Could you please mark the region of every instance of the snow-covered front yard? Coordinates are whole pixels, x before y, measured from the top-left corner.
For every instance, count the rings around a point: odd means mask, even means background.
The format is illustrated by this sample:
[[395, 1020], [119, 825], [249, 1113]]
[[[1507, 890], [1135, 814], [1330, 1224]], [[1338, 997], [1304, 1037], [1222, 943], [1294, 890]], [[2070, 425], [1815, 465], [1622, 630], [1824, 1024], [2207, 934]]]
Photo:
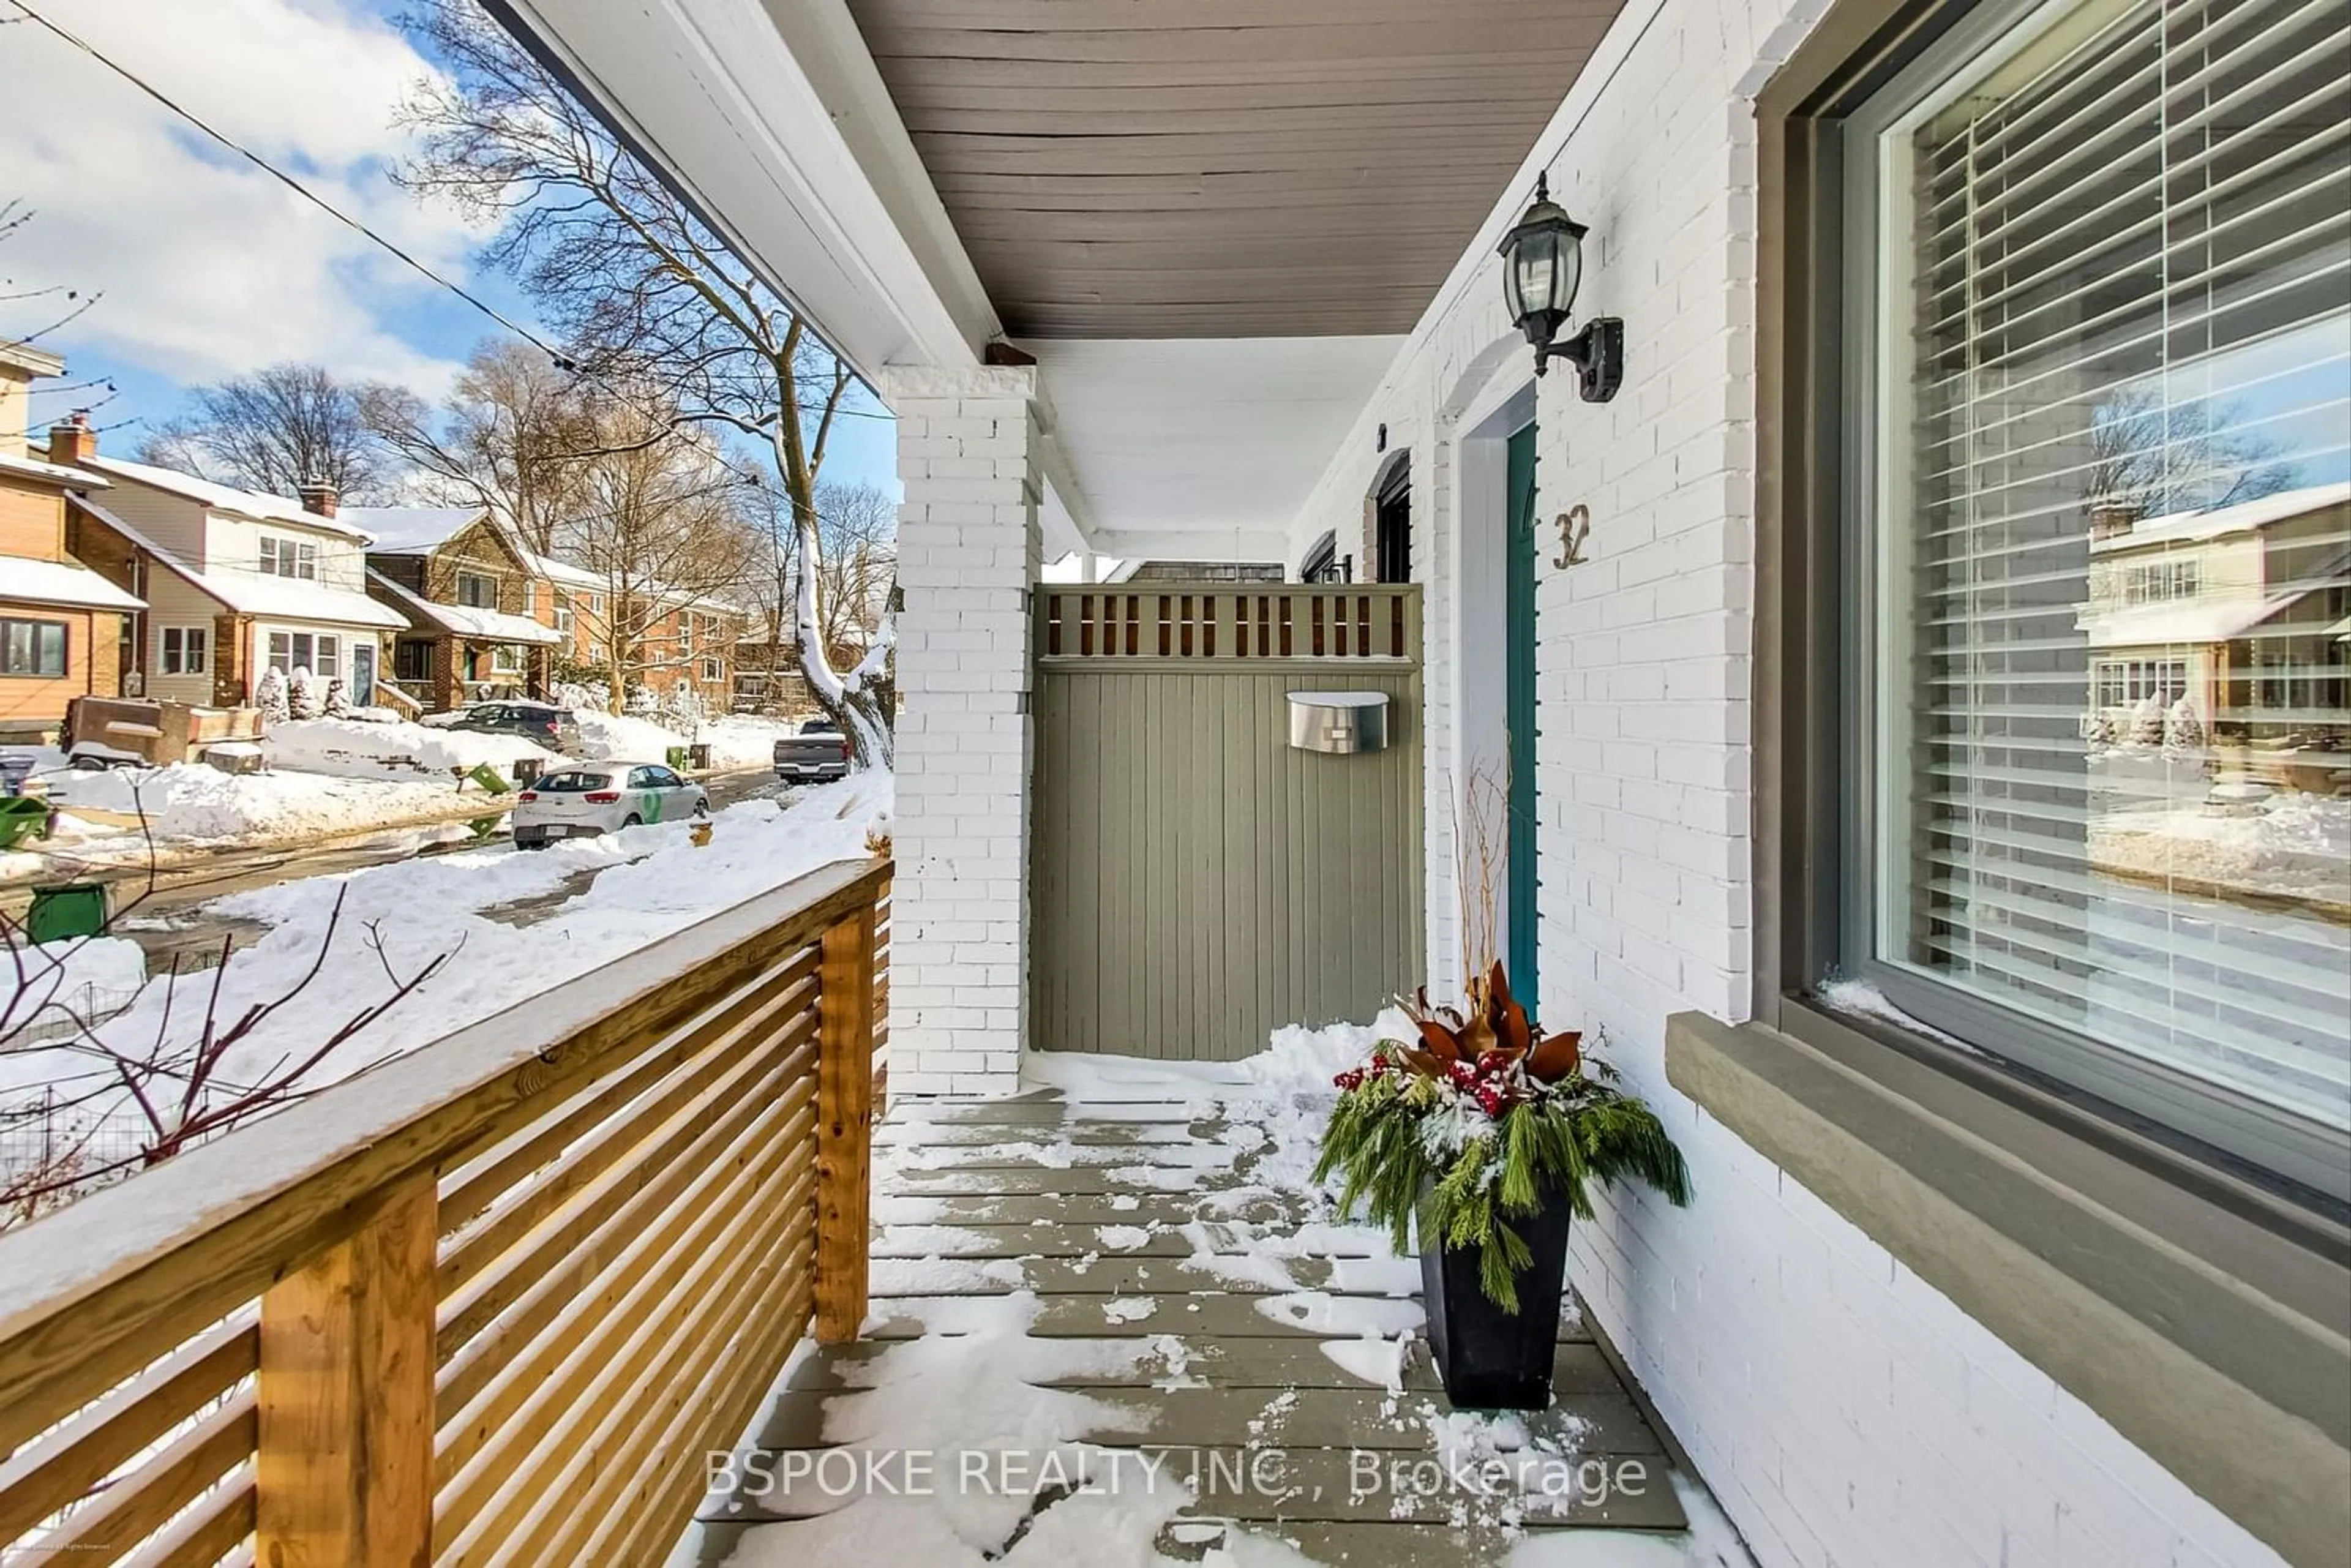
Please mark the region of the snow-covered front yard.
[[[225, 1078], [259, 1074], [289, 1053], [304, 1053], [345, 1019], [391, 995], [395, 982], [442, 958], [440, 971], [329, 1057], [305, 1083], [322, 1084], [473, 1023], [830, 862], [867, 855], [866, 834], [887, 821], [893, 788], [888, 774], [866, 774], [801, 794], [788, 807], [773, 800], [750, 800], [718, 812], [709, 845], [695, 848], [684, 822], [632, 828], [600, 838], [566, 841], [529, 854], [501, 845], [287, 883], [216, 901], [215, 911], [270, 927], [256, 944], [234, 953], [219, 974], [215, 1015], [225, 1019], [299, 989], [298, 999], [276, 1012], [221, 1064]], [[213, 994], [213, 974], [171, 985], [153, 980], [102, 1031], [143, 1050], [159, 1037], [192, 1037]], [[0, 1105], [37, 1096], [44, 1086], [95, 1086], [105, 1071], [88, 1052], [57, 1049], [0, 1054]], [[521, 899], [555, 895], [582, 875], [593, 880], [528, 925], [504, 924], [484, 913]], [[120, 1097], [100, 1096], [87, 1114], [120, 1115]], [[344, 901], [332, 942], [325, 936], [339, 894]], [[121, 987], [120, 967], [108, 967], [103, 983]]]

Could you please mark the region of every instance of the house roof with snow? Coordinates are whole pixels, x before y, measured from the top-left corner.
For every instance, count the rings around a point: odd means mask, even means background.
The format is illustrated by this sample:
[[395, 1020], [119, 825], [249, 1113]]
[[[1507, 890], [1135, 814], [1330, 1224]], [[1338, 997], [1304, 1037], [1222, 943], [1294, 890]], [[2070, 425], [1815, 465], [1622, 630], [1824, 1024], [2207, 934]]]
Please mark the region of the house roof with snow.
[[469, 638], [513, 643], [556, 644], [563, 640], [559, 632], [528, 617], [479, 607], [448, 604], [426, 600], [383, 574], [370, 569], [368, 578], [381, 589], [395, 606], [408, 612], [409, 622]]
[[524, 550], [522, 554], [525, 563], [534, 573], [559, 585], [601, 592], [607, 591], [609, 585], [602, 576], [552, 557]]
[[2132, 606], [2104, 614], [2083, 613], [2076, 622], [2093, 648], [2102, 650], [2210, 644], [2232, 641], [2296, 604], [2312, 591], [2307, 584], [2286, 593], [2264, 597], [2236, 595], [2199, 601], [2193, 600]]
[[145, 608], [145, 601], [127, 592], [91, 570], [76, 562], [32, 559], [6, 557], [5, 580], [0, 582], [0, 599], [16, 602], [61, 605], [104, 610], [133, 611]]
[[2163, 545], [2196, 542], [2252, 530], [2317, 510], [2351, 502], [2351, 481], [2286, 490], [2219, 508], [2181, 512], [2135, 521], [2127, 530], [2091, 541], [2092, 555], [2127, 552]]
[[426, 554], [444, 546], [463, 530], [490, 516], [486, 507], [351, 507], [340, 508], [337, 516], [372, 535], [371, 554]]
[[280, 621], [396, 629], [408, 625], [404, 617], [365, 593], [308, 580], [277, 577], [218, 568], [200, 569], [167, 550], [100, 504], [82, 495], [70, 496], [70, 503], [131, 543], [165, 569], [232, 612]]
[[209, 509], [232, 513], [257, 520], [298, 526], [338, 533], [366, 542], [371, 536], [341, 517], [329, 517], [304, 507], [298, 501], [218, 484], [160, 466], [93, 455], [82, 460], [82, 466], [111, 478], [137, 483], [194, 501]]
[[60, 486], [110, 487], [110, 482], [102, 476], [78, 468], [60, 465], [26, 456], [0, 453], [0, 474], [26, 477]]

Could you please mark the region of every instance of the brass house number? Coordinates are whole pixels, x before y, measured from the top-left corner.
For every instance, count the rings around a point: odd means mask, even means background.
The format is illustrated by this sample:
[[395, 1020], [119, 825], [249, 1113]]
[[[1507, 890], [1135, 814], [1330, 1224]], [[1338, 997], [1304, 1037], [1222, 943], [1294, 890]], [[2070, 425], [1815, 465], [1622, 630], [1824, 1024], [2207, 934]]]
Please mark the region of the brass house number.
[[1590, 530], [1590, 516], [1587, 507], [1580, 503], [1557, 517], [1555, 522], [1560, 533], [1561, 551], [1552, 563], [1557, 568], [1563, 569], [1584, 563], [1588, 558], [1583, 552]]

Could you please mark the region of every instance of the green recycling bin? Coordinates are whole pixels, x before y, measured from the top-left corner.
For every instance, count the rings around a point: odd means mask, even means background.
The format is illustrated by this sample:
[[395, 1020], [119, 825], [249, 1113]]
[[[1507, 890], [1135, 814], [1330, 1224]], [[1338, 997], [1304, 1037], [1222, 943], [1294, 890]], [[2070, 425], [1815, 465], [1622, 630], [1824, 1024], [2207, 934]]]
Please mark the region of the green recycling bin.
[[51, 807], [45, 799], [11, 795], [0, 797], [0, 852], [12, 850], [28, 837], [47, 838], [51, 832]]
[[686, 770], [689, 767], [690, 748], [684, 746], [674, 746], [666, 748], [665, 760], [668, 766], [674, 770]]
[[109, 897], [105, 883], [85, 883], [35, 887], [26, 918], [26, 929], [35, 945], [99, 935], [105, 927], [109, 914]]

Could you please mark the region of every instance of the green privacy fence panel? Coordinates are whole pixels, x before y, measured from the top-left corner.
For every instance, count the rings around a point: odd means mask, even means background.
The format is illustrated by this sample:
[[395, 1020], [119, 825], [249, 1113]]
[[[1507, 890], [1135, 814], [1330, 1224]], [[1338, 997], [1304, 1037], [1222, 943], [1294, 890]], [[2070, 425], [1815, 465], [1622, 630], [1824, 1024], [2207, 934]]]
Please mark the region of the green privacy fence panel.
[[[1153, 582], [1146, 590], [1046, 586], [1037, 592], [1036, 766], [1032, 837], [1031, 1043], [1040, 1049], [1223, 1061], [1252, 1053], [1282, 1023], [1369, 1019], [1386, 998], [1424, 975], [1421, 681], [1417, 591], [1409, 587], [1266, 585], [1264, 591]], [[1387, 747], [1375, 754], [1326, 755], [1290, 748], [1288, 694], [1296, 691], [1379, 691], [1390, 697]]]

